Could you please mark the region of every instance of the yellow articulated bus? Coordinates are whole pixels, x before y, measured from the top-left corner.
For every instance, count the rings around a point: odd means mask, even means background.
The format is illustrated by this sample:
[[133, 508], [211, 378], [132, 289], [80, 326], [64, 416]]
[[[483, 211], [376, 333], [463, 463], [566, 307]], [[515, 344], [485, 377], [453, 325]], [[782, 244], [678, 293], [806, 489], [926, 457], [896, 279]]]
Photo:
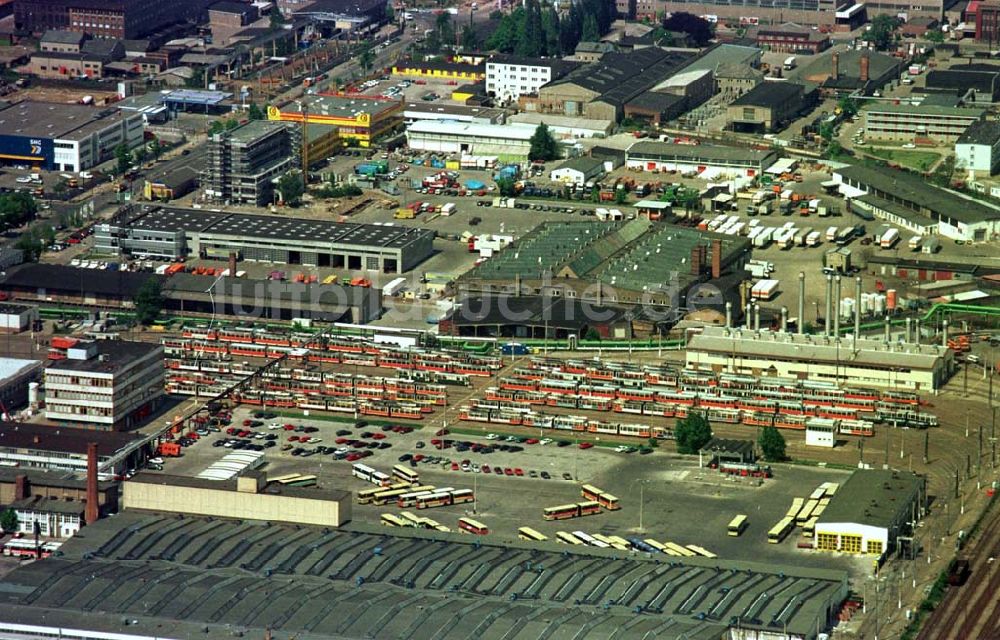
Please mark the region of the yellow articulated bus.
[[783, 541], [794, 526], [794, 520], [790, 517], [785, 517], [774, 526], [768, 533], [768, 542], [772, 544], [777, 544]]
[[520, 527], [518, 530], [518, 537], [523, 540], [540, 541], [544, 541], [548, 540], [548, 537], [529, 527]]
[[738, 537], [745, 531], [748, 526], [748, 516], [741, 514], [734, 517], [727, 527], [728, 536]]

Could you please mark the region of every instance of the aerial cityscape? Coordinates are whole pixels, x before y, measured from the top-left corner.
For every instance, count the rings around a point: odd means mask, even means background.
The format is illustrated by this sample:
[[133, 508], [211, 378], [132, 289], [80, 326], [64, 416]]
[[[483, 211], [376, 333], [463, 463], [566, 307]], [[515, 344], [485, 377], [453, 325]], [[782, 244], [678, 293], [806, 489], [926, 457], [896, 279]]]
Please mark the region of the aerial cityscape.
[[1000, 360], [1000, 0], [777, 0], [0, 0], [0, 640], [410, 640], [1000, 640], [1000, 520], [994, 380]]

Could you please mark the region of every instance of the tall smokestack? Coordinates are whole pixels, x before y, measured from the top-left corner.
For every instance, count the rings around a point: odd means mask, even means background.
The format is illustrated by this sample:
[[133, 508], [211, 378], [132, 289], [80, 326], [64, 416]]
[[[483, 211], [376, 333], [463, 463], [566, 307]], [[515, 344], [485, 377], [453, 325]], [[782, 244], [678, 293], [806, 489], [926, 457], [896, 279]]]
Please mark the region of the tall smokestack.
[[755, 303], [753, 306], [754, 314], [754, 331], [760, 331], [760, 305]]
[[231, 277], [236, 277], [236, 271], [237, 259], [236, 252], [230, 252], [228, 257], [229, 275]]
[[15, 478], [14, 501], [23, 500], [28, 497], [27, 476], [24, 474], [18, 474]]
[[890, 319], [888, 315], [884, 316], [884, 342], [889, 344], [890, 340]]
[[799, 272], [799, 294], [798, 307], [797, 332], [800, 336], [804, 334], [805, 296], [805, 276], [804, 272]]
[[97, 443], [92, 442], [87, 444], [87, 466], [86, 489], [85, 521], [88, 525], [97, 521], [99, 516], [98, 479], [98, 447]]
[[833, 314], [835, 338], [839, 341], [840, 337], [840, 314], [841, 292], [841, 276], [837, 275], [835, 279], [834, 304], [835, 309]]
[[855, 291], [854, 336], [853, 341], [856, 343], [860, 333], [861, 311], [861, 292], [862, 284], [861, 277], [857, 277], [855, 283]]
[[727, 329], [732, 329], [732, 302], [727, 301], [725, 305], [725, 325]]
[[915, 318], [914, 325], [915, 328], [914, 333], [914, 343], [919, 346], [921, 343], [920, 322], [920, 318]]
[[867, 54], [862, 54], [860, 61], [860, 75], [859, 79], [863, 84], [869, 80], [869, 71], [870, 59]]
[[831, 79], [836, 80], [839, 78], [839, 54], [835, 52], [832, 55], [831, 61], [832, 63], [831, 75]]
[[941, 346], [945, 348], [949, 347], [948, 346], [948, 329], [949, 325], [947, 320], [943, 320], [942, 325], [942, 341]]
[[701, 255], [701, 249], [698, 245], [691, 249], [690, 257], [691, 269], [691, 275], [696, 276], [700, 276], [702, 264]]
[[787, 306], [781, 306], [781, 333], [787, 333], [788, 329], [788, 310]]
[[711, 275], [713, 279], [719, 279], [721, 276], [722, 248], [722, 240], [717, 238], [712, 240], [711, 271]]
[[749, 331], [752, 327], [752, 303], [747, 302], [745, 310], [745, 328]]
[[912, 343], [912, 322], [911, 318], [905, 318], [905, 343]]
[[828, 337], [830, 336], [831, 328], [831, 301], [832, 275], [828, 274], [826, 278], [825, 301], [824, 331], [824, 335]]

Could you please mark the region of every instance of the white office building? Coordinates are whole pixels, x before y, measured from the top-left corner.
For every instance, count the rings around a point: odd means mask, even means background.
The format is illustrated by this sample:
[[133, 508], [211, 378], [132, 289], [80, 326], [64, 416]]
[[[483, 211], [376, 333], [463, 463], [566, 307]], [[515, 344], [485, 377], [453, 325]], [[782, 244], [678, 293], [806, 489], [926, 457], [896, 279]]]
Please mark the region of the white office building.
[[516, 102], [521, 95], [535, 94], [540, 87], [563, 76], [576, 67], [577, 63], [569, 62], [558, 59], [528, 58], [509, 56], [497, 56], [486, 62], [486, 92], [491, 94], [501, 103]]
[[965, 170], [974, 176], [988, 176], [996, 174], [1000, 168], [1000, 122], [992, 121], [981, 121], [971, 124], [955, 143], [956, 169]]

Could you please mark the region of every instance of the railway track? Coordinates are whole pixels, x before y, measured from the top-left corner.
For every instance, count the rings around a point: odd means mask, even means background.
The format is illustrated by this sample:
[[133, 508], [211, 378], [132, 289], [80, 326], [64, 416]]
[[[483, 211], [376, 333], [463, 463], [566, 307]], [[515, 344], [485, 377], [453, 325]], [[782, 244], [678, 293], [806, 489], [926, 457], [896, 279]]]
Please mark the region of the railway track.
[[1000, 509], [990, 509], [986, 521], [968, 550], [967, 557], [970, 563], [971, 573], [965, 585], [960, 587], [949, 587], [945, 598], [919, 634], [918, 640], [984, 640], [1000, 638], [1000, 598], [996, 598], [1000, 590], [1000, 514]]

